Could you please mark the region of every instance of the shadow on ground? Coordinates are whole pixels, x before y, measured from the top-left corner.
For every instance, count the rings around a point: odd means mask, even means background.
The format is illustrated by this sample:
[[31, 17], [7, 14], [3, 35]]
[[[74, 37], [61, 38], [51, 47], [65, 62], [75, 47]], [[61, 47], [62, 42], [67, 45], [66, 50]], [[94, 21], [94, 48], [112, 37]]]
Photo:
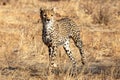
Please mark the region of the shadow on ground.
[[[35, 78], [39, 78], [43, 80], [48, 80], [47, 77], [49, 76], [48, 71], [48, 65], [45, 64], [47, 63], [35, 63], [35, 64], [27, 66], [25, 67], [27, 68], [22, 69], [24, 68], [16, 67], [17, 68], [9, 67], [3, 68], [0, 70], [1, 74], [1, 76], [5, 77], [12, 76], [12, 80], [29, 80], [30, 77]], [[115, 79], [120, 79], [120, 66], [119, 64], [111, 65], [111, 64], [109, 65], [103, 64], [100, 62], [90, 62], [89, 64], [82, 66], [78, 66], [77, 69], [77, 75], [75, 76], [79, 76], [81, 74], [86, 75], [90, 75], [88, 76], [93, 75], [91, 76], [98, 75], [103, 75], [105, 80], [106, 79], [108, 79], [105, 77], [109, 76], [113, 76], [111, 77]], [[58, 69], [55, 69], [54, 72], [55, 72], [54, 74], [58, 76], [67, 74], [70, 75], [71, 75], [72, 67], [71, 68], [70, 64], [62, 64], [59, 66], [63, 66]], [[118, 64], [120, 61], [119, 59]]]

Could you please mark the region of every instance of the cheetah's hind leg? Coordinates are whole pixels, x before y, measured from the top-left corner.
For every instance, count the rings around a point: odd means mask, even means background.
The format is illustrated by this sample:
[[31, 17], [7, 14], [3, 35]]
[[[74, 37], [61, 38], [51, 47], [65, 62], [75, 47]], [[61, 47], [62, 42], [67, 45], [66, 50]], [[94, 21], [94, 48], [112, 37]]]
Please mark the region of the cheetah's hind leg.
[[84, 66], [85, 63], [85, 55], [83, 49], [83, 44], [81, 40], [80, 39], [79, 37], [75, 42], [75, 43], [79, 50], [81, 57], [81, 61]]

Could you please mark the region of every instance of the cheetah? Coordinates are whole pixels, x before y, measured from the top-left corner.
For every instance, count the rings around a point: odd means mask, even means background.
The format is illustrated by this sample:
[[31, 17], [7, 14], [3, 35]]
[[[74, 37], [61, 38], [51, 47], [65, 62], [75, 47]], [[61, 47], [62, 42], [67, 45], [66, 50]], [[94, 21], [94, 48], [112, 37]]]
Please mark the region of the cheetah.
[[80, 33], [79, 28], [74, 21], [66, 17], [58, 20], [55, 20], [56, 12], [55, 13], [55, 8], [50, 9], [46, 9], [40, 8], [40, 17], [43, 25], [42, 36], [43, 42], [48, 46], [49, 54], [49, 61], [51, 62], [49, 62], [51, 69], [53, 69], [58, 66], [55, 63], [55, 62], [57, 51], [58, 46], [62, 45], [66, 52], [66, 53], [70, 59], [73, 65], [73, 68], [77, 67], [76, 66], [76, 62], [73, 56], [72, 57], [72, 53], [70, 47], [70, 38], [74, 40], [72, 41], [74, 41], [76, 46], [79, 50], [81, 57], [81, 62], [84, 66], [84, 55], [82, 47], [82, 42], [80, 38]]

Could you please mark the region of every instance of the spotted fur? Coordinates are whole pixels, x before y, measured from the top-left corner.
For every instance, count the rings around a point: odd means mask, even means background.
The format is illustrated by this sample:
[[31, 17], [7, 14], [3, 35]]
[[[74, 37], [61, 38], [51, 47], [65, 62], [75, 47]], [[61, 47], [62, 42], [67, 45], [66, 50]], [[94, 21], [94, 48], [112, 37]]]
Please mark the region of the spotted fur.
[[73, 63], [73, 67], [76, 67], [76, 62], [73, 56], [72, 57], [72, 53], [70, 49], [70, 48], [69, 44], [70, 46], [70, 38], [72, 38], [75, 43], [75, 44], [78, 48], [80, 52], [81, 56], [81, 61], [83, 65], [84, 63], [84, 55], [82, 47], [82, 42], [80, 38], [80, 33], [79, 28], [74, 21], [68, 18], [63, 18], [59, 20], [55, 20], [55, 13], [54, 9], [42, 9], [41, 7], [40, 12], [40, 14], [43, 25], [43, 39], [44, 43], [48, 46], [49, 52], [50, 67], [53, 69], [54, 67], [58, 67], [57, 66], [55, 63], [56, 56], [57, 52], [57, 48], [59, 45], [63, 45], [64, 48], [68, 56], [72, 62]]

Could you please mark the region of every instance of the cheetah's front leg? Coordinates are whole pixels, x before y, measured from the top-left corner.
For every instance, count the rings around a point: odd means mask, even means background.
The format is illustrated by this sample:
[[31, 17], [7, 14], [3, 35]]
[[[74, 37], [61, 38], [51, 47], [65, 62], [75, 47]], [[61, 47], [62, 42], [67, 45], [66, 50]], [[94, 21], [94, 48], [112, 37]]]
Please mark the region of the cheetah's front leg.
[[70, 49], [69, 40], [67, 40], [64, 44], [63, 46], [68, 56], [72, 62], [73, 64], [73, 71], [76, 75], [76, 62], [73, 56], [72, 57], [72, 53]]
[[53, 69], [57, 67], [57, 64], [55, 64], [56, 57], [57, 47], [55, 46], [51, 46], [53, 47], [49, 47], [49, 68], [50, 74], [53, 70]]

